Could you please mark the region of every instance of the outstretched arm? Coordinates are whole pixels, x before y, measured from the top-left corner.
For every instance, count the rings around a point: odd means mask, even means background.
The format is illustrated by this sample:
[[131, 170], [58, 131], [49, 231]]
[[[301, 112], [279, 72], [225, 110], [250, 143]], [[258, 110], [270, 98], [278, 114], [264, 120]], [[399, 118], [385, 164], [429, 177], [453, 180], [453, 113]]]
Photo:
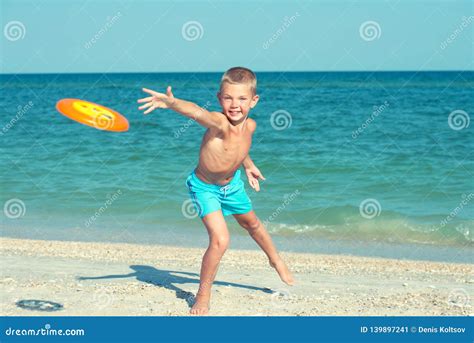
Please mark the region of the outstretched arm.
[[249, 154], [248, 154], [242, 163], [244, 167], [250, 186], [256, 190], [257, 192], [260, 191], [260, 188], [258, 179], [265, 180], [264, 176], [262, 175], [260, 171], [255, 165], [251, 159]]
[[77, 277], [77, 280], [87, 280], [104, 279], [108, 279], [123, 278], [132, 277], [137, 275], [136, 271], [131, 273], [127, 274], [111, 275], [100, 276], [90, 277]]
[[143, 91], [149, 94], [150, 96], [145, 98], [139, 99], [137, 103], [146, 103], [138, 108], [141, 110], [145, 110], [143, 114], [147, 114], [158, 108], [167, 108], [196, 121], [203, 126], [207, 128], [214, 128], [220, 130], [222, 130], [227, 121], [223, 114], [216, 112], [211, 112], [191, 102], [175, 98], [171, 90], [171, 86], [167, 86], [166, 94], [160, 93], [149, 89], [143, 88]]

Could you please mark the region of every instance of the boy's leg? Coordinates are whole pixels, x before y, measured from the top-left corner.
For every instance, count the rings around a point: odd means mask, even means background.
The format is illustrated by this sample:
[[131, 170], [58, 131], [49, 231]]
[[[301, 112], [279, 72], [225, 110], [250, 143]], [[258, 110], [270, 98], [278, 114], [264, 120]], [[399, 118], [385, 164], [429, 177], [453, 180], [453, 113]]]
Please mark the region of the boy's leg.
[[226, 223], [221, 211], [219, 210], [206, 215], [202, 220], [209, 234], [209, 245], [203, 257], [202, 262], [200, 276], [200, 284], [195, 303], [190, 311], [191, 314], [207, 314], [209, 309], [209, 304], [211, 293], [211, 287], [217, 272], [219, 263], [227, 248], [229, 243], [229, 234]]
[[258, 218], [253, 210], [244, 214], [235, 214], [233, 215], [240, 225], [248, 231], [251, 236], [262, 249], [268, 257], [271, 266], [276, 269], [282, 281], [290, 285], [293, 285], [294, 281], [292, 276], [286, 265], [278, 254], [270, 236], [264, 226]]

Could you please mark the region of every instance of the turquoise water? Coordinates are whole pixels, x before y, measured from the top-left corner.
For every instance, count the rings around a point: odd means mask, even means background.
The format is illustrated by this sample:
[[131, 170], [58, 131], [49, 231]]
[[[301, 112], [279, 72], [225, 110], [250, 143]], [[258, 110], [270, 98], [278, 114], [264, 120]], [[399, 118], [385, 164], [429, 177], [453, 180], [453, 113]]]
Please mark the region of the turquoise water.
[[[464, 110], [470, 120], [474, 111], [474, 72], [413, 72], [355, 73], [258, 73], [260, 102], [250, 115], [259, 123], [251, 151], [252, 158], [267, 178], [259, 194], [247, 188], [257, 213], [277, 239], [288, 240], [299, 237], [309, 252], [316, 240], [428, 244], [438, 246], [472, 247], [474, 239], [474, 146], [473, 123], [459, 131], [449, 127], [448, 116], [455, 110]], [[51, 238], [64, 236], [111, 240], [121, 235], [127, 240], [153, 240], [154, 235], [171, 236], [177, 241], [197, 235], [206, 238], [198, 219], [183, 215], [182, 206], [187, 197], [184, 181], [196, 164], [203, 128], [170, 111], [161, 111], [145, 117], [137, 109], [136, 99], [142, 97], [141, 86], [163, 91], [171, 83], [175, 95], [215, 110], [220, 110], [215, 96], [220, 78], [218, 73], [171, 73], [159, 74], [1, 75], [1, 174], [2, 234], [11, 236], [41, 234]], [[104, 132], [75, 123], [57, 112], [54, 107], [59, 98], [79, 98], [103, 104], [124, 114], [130, 122], [130, 131], [123, 133]], [[18, 214], [5, 206], [11, 198], [21, 200]], [[236, 236], [244, 234], [229, 217], [229, 228]], [[367, 208], [361, 206], [368, 200]]]

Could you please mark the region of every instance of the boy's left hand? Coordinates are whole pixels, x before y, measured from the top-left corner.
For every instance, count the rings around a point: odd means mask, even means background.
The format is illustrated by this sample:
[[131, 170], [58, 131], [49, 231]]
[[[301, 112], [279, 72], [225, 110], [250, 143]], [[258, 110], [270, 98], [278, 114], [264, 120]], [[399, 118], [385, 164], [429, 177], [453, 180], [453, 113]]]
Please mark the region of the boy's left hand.
[[261, 173], [259, 169], [254, 165], [254, 166], [246, 168], [245, 169], [245, 170], [250, 186], [258, 192], [260, 191], [260, 188], [258, 179], [265, 180], [265, 178]]

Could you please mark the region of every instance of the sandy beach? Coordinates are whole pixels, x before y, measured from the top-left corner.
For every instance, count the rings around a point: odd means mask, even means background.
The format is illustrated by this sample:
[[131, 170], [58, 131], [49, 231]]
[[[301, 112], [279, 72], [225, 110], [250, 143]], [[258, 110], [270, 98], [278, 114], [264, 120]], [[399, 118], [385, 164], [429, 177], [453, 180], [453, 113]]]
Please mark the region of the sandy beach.
[[[292, 253], [282, 253], [298, 283], [293, 287], [285, 286], [268, 263], [262, 251], [230, 250], [224, 256], [214, 287], [210, 315], [229, 316], [303, 316], [352, 315], [361, 316], [384, 315], [422, 315], [451, 316], [472, 315], [471, 299], [474, 295], [474, 266], [469, 264], [457, 264], [421, 261], [414, 261], [335, 255], [323, 255]], [[58, 315], [65, 316], [112, 315], [139, 316], [159, 315], [186, 316], [198, 287], [200, 261], [204, 249], [167, 246], [31, 240], [2, 238], [0, 246], [2, 262], [1, 275], [1, 315]]]

